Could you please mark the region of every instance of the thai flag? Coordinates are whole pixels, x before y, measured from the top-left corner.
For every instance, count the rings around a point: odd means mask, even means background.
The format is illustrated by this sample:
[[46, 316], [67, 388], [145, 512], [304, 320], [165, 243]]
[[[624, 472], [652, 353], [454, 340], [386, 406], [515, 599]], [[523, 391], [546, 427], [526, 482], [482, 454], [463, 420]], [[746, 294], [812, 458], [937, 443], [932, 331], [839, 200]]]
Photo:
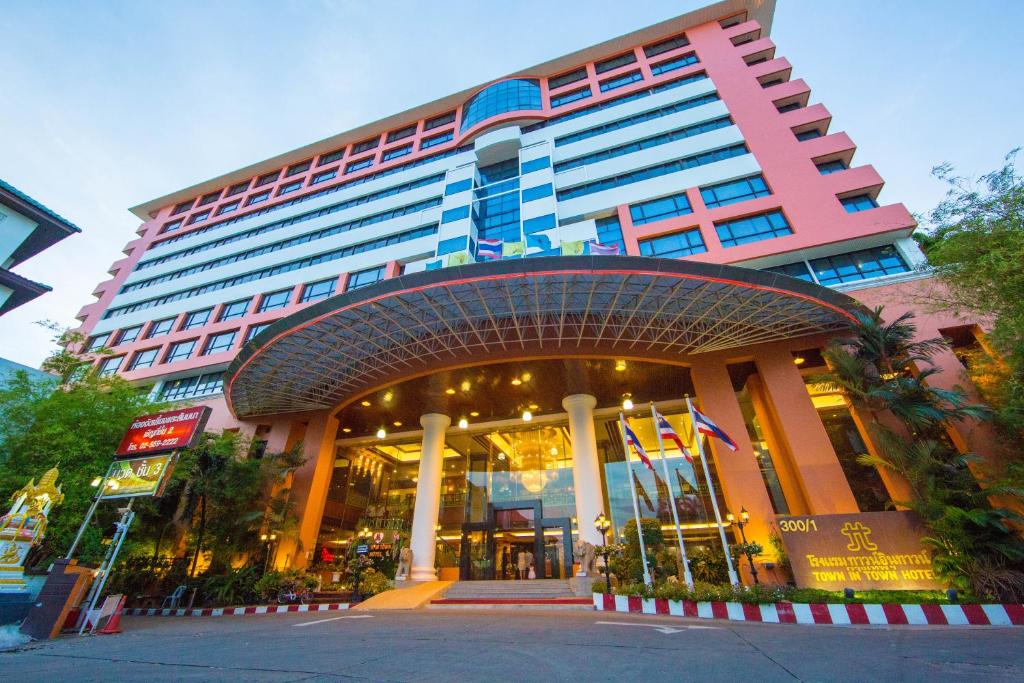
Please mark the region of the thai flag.
[[648, 469], [655, 471], [651, 461], [636, 435], [631, 428], [628, 422], [623, 420], [622, 424], [626, 440], [627, 445], [632, 446], [638, 456]]
[[502, 258], [502, 239], [478, 239], [477, 257], [481, 259], [494, 260]]
[[590, 255], [618, 255], [620, 252], [618, 245], [604, 245], [594, 241], [590, 241], [589, 244], [589, 251]]
[[682, 454], [688, 462], [693, 463], [693, 459], [692, 455], [683, 443], [681, 439], [668, 422], [663, 415], [658, 414], [658, 424], [660, 433], [663, 439], [668, 439], [674, 442]]
[[694, 423], [698, 432], [705, 435], [718, 438], [729, 448], [734, 452], [738, 450], [738, 445], [722, 430], [711, 420], [695, 408], [692, 408]]

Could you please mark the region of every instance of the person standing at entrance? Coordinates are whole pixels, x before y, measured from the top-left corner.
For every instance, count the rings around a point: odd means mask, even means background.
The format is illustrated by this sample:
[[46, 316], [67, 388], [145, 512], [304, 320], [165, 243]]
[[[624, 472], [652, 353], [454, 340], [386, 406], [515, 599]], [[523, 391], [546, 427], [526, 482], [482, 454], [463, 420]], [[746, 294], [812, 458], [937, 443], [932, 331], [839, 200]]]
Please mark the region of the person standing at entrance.
[[528, 568], [526, 578], [529, 579], [536, 577], [535, 570], [535, 559], [533, 553], [527, 550], [526, 555], [526, 560]]
[[520, 550], [517, 555], [517, 579], [523, 580], [527, 578], [527, 573], [529, 566], [528, 552]]

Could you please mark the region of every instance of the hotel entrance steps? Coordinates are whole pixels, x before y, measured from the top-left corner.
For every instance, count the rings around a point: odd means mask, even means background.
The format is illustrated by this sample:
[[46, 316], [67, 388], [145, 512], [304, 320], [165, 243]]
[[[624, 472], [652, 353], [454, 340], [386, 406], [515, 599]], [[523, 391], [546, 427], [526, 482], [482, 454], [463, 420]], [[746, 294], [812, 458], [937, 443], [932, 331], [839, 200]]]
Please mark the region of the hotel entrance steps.
[[508, 580], [480, 581], [459, 581], [452, 584], [441, 599], [431, 600], [430, 607], [475, 607], [480, 608], [503, 607], [521, 607], [542, 608], [547, 607], [593, 609], [592, 598], [579, 598], [572, 591], [568, 581], [555, 579], [535, 580], [518, 581]]

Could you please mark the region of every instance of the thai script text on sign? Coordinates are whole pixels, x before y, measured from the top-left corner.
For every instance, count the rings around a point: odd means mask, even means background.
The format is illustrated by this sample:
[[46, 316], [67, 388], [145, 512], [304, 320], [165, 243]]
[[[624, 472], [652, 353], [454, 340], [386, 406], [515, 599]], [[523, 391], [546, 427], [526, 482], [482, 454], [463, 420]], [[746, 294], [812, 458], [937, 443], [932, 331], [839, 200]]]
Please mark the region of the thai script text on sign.
[[181, 409], [143, 416], [135, 419], [129, 428], [116, 452], [117, 457], [154, 453], [191, 447], [203, 431], [211, 411], [208, 406]]
[[159, 496], [174, 465], [175, 454], [164, 454], [133, 459], [117, 460], [112, 463], [107, 474], [108, 483], [105, 488], [103, 499], [111, 499], [142, 496]]

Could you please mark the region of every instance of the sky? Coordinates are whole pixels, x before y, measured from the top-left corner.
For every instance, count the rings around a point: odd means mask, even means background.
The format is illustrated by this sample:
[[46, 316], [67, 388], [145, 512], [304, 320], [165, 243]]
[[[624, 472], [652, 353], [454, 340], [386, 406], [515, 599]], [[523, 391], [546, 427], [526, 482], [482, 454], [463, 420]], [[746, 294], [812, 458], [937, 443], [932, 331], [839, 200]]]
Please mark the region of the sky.
[[[14, 269], [19, 275], [51, 285], [54, 290], [0, 318], [0, 356], [35, 367], [52, 351], [51, 332], [34, 323], [45, 319], [74, 327], [77, 310], [95, 299], [90, 295], [140, 223], [128, 207], [260, 160], [706, 5], [696, 1], [518, 0], [447, 0], [443, 3], [321, 0], [177, 0], [172, 3], [63, 0], [4, 0], [0, 65], [0, 177], [77, 224], [83, 231]], [[929, 175], [933, 166], [949, 161], [963, 175], [978, 175], [999, 167], [1007, 151], [1024, 143], [1024, 83], [1016, 58], [1024, 4], [1016, 0], [964, 3], [951, 0], [779, 0], [771, 36], [794, 72], [812, 87], [811, 103], [821, 102], [833, 113], [831, 132], [846, 131], [858, 146], [854, 165], [872, 164], [887, 182], [879, 201], [905, 204], [913, 213], [924, 213], [942, 199], [944, 186]]]

